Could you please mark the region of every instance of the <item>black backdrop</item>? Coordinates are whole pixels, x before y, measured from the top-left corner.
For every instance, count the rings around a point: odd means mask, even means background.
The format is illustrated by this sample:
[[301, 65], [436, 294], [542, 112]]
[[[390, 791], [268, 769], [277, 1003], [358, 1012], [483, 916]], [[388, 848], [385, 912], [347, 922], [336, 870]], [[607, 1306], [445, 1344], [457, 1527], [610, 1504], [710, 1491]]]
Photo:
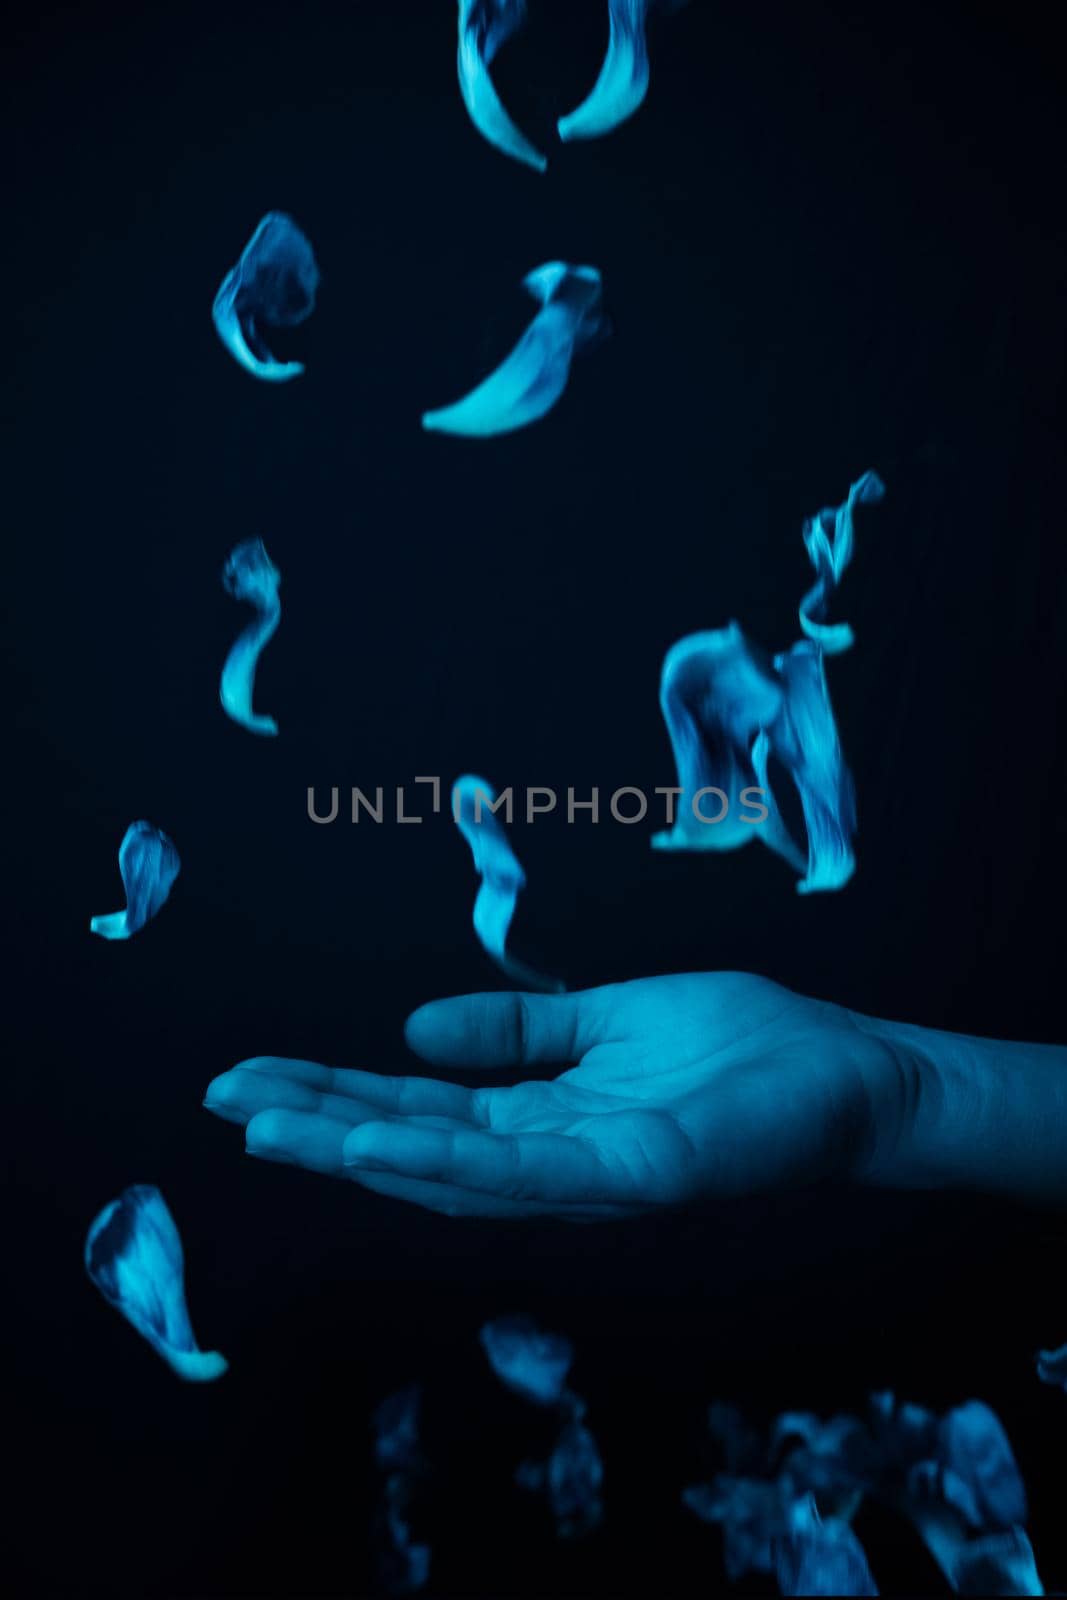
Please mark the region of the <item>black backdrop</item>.
[[[1032, 1377], [1032, 1349], [1067, 1337], [1064, 1218], [970, 1197], [809, 1192], [600, 1229], [450, 1222], [242, 1155], [240, 1136], [199, 1109], [210, 1076], [261, 1051], [402, 1070], [401, 1019], [423, 998], [496, 983], [470, 932], [471, 861], [449, 826], [313, 828], [304, 812], [307, 785], [391, 784], [474, 768], [500, 784], [653, 785], [674, 777], [655, 697], [663, 650], [682, 633], [735, 618], [771, 648], [789, 644], [807, 572], [799, 521], [873, 465], [890, 495], [866, 520], [840, 603], [858, 646], [831, 666], [833, 697], [860, 795], [859, 871], [843, 894], [803, 899], [766, 851], [708, 860], [653, 855], [649, 830], [539, 823], [516, 839], [530, 878], [516, 935], [574, 986], [680, 968], [745, 967], [872, 1012], [975, 1032], [1062, 1042], [1064, 454], [1056, 413], [1063, 370], [1063, 132], [1052, 40], [1038, 6], [694, 3], [652, 29], [652, 90], [641, 114], [610, 139], [564, 149], [547, 141], [595, 77], [606, 26], [601, 3], [543, 0], [495, 71], [505, 102], [553, 159], [543, 179], [500, 157], [469, 126], [455, 87], [450, 3], [297, 5], [34, 8], [9, 48], [8, 145], [16, 188], [7, 312], [13, 445], [4, 504], [13, 765], [8, 940], [13, 1238], [6, 1256], [16, 1394], [3, 1415], [17, 1486], [10, 1571], [22, 1593], [353, 1595], [369, 1587], [369, 1409], [391, 1386], [422, 1378], [436, 1475], [426, 1513], [439, 1595], [690, 1593], [721, 1582], [717, 1536], [682, 1512], [677, 1492], [701, 1473], [701, 1408], [722, 1395], [765, 1417], [784, 1407], [853, 1408], [877, 1385], [941, 1406], [977, 1393], [1002, 1411], [1034, 1495], [1033, 1537], [1047, 1581], [1067, 1582], [1062, 1516], [1067, 1410]], [[487, 1379], [474, 1335], [486, 1315], [521, 1308], [572, 1334], [608, 1473], [606, 1526], [585, 1545], [562, 1550], [506, 1482], [530, 1423]], [[485, 445], [423, 437], [418, 412], [460, 394], [505, 351], [530, 314], [517, 280], [551, 256], [600, 266], [616, 334], [580, 360], [564, 402], [540, 427]], [[184, 1388], [98, 1298], [79, 1265], [87, 1221], [129, 1181], [160, 1183], [183, 1230], [194, 1325], [233, 1365], [217, 1386]], [[283, 389], [254, 383], [222, 351], [208, 317], [214, 290], [263, 211], [289, 209], [313, 239], [323, 274], [317, 313], [285, 346], [307, 359], [307, 375]], [[229, 547], [260, 534], [283, 574], [283, 625], [260, 666], [258, 702], [281, 722], [279, 741], [248, 738], [217, 707], [217, 671], [240, 618], [217, 578]], [[150, 816], [177, 839], [185, 870], [160, 920], [126, 947], [89, 939], [87, 917], [120, 903], [114, 849], [132, 817]], [[883, 1590], [938, 1585], [910, 1532], [865, 1512], [862, 1527]]]

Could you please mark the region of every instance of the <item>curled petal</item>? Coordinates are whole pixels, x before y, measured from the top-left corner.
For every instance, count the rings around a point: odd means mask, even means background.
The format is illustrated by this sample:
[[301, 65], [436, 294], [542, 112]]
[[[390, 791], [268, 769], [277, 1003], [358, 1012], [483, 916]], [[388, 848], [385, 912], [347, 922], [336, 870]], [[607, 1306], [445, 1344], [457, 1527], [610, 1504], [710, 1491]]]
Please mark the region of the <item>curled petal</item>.
[[478, 939], [488, 954], [509, 977], [527, 987], [561, 993], [563, 985], [518, 961], [507, 952], [507, 941], [519, 894], [526, 882], [523, 870], [512, 850], [502, 824], [493, 808], [499, 803], [495, 791], [485, 780], [466, 774], [457, 780], [452, 789], [452, 812], [461, 832], [471, 847], [475, 868], [482, 880], [474, 905], [473, 923]]
[[219, 336], [236, 360], [255, 377], [268, 382], [286, 382], [305, 371], [302, 362], [277, 362], [261, 336], [263, 326], [282, 328], [298, 325], [312, 313], [320, 274], [310, 242], [288, 215], [273, 211], [262, 218], [236, 266], [227, 273], [216, 296], [211, 313]]
[[856, 505], [875, 503], [883, 499], [886, 491], [883, 482], [875, 472], [867, 471], [851, 486], [845, 503], [835, 508], [825, 508], [805, 521], [803, 528], [804, 543], [818, 580], [800, 603], [799, 613], [802, 631], [828, 654], [837, 654], [850, 648], [854, 641], [852, 630], [847, 624], [828, 625], [824, 620], [833, 594], [852, 556], [854, 537], [853, 511]]
[[565, 1337], [541, 1330], [529, 1316], [505, 1316], [490, 1321], [482, 1327], [479, 1337], [494, 1373], [505, 1385], [524, 1398], [542, 1406], [559, 1404], [573, 1359], [573, 1346]]
[[[661, 674], [660, 703], [672, 745], [681, 793], [672, 829], [653, 835], [652, 847], [659, 850], [733, 850], [758, 837], [802, 873], [805, 859], [790, 837], [768, 786], [762, 784], [752, 757], [759, 731], [779, 718], [784, 700], [783, 685], [771, 662], [751, 645], [734, 621], [724, 629], [688, 636], [674, 645], [665, 658]], [[762, 821], [752, 814], [762, 807], [768, 812]], [[701, 799], [702, 790], [712, 798]]]
[[523, 1462], [517, 1470], [516, 1480], [521, 1488], [546, 1493], [559, 1538], [578, 1538], [595, 1529], [602, 1519], [601, 1489], [604, 1475], [602, 1461], [593, 1435], [581, 1421], [571, 1420], [563, 1426], [547, 1463]]
[[533, 270], [522, 282], [525, 289], [542, 307], [512, 351], [490, 376], [461, 399], [448, 406], [422, 414], [423, 429], [470, 437], [490, 437], [519, 429], [547, 415], [566, 388], [574, 352], [606, 329], [601, 309], [601, 276], [596, 268], [551, 261]]
[[100, 1212], [89, 1228], [85, 1248], [85, 1263], [89, 1276], [104, 1296], [158, 1352], [180, 1378], [196, 1382], [214, 1381], [228, 1369], [222, 1354], [201, 1351], [195, 1341], [185, 1301], [182, 1246], [178, 1231], [158, 1187], [137, 1185], [128, 1188]]
[[161, 830], [144, 820], [133, 822], [127, 829], [119, 848], [119, 866], [127, 901], [125, 911], [93, 916], [90, 922], [90, 931], [108, 940], [124, 940], [136, 933], [155, 916], [167, 899], [180, 870], [180, 859], [174, 842]]
[[255, 673], [261, 652], [278, 627], [281, 611], [279, 594], [280, 574], [273, 565], [260, 539], [243, 541], [232, 551], [223, 570], [223, 586], [234, 598], [252, 605], [259, 615], [239, 635], [225, 661], [220, 680], [220, 700], [227, 715], [253, 733], [270, 736], [278, 734], [278, 725], [272, 717], [254, 714], [252, 703]]
[[[1025, 1488], [1006, 1433], [998, 1417], [988, 1406], [979, 1401], [971, 1401], [948, 1412], [939, 1423], [939, 1459], [947, 1476], [955, 1477], [965, 1486], [966, 1498], [960, 1500], [959, 1507], [977, 1527], [1004, 1528], [1027, 1521], [1027, 1504]], [[968, 1509], [973, 1505], [976, 1515]]]
[[635, 113], [646, 96], [649, 79], [649, 65], [644, 25], [651, 0], [608, 0], [609, 22], [609, 39], [606, 54], [597, 81], [587, 97], [576, 109], [557, 121], [559, 137], [564, 142], [598, 137], [611, 131]]
[[775, 1544], [775, 1566], [781, 1593], [786, 1596], [873, 1596], [878, 1594], [863, 1548], [848, 1523], [835, 1518], [821, 1519], [810, 1494], [791, 1506], [787, 1531]]
[[376, 1408], [373, 1418], [375, 1441], [375, 1457], [378, 1465], [388, 1471], [412, 1471], [422, 1466], [422, 1460], [419, 1445], [419, 1419], [421, 1404], [421, 1391], [418, 1385], [411, 1385], [386, 1397]]
[[1037, 1358], [1037, 1373], [1040, 1380], [1045, 1383], [1062, 1386], [1067, 1391], [1067, 1343], [1057, 1350], [1040, 1352]]
[[1037, 1571], [1033, 1551], [1025, 1531], [1019, 1526], [1006, 1531], [984, 1536], [961, 1545], [955, 1553], [949, 1579], [958, 1594], [973, 1596], [1042, 1596], [1045, 1592]]
[[776, 1543], [787, 1532], [789, 1504], [784, 1488], [774, 1480], [738, 1477], [720, 1473], [709, 1483], [694, 1486], [683, 1491], [683, 1503], [702, 1520], [722, 1527], [724, 1541], [723, 1554], [727, 1577], [733, 1583], [750, 1572], [771, 1573], [774, 1569], [774, 1550]]
[[458, 49], [458, 74], [462, 97], [473, 124], [488, 142], [509, 156], [543, 173], [547, 166], [546, 160], [515, 126], [501, 103], [489, 72], [490, 65], [500, 48], [524, 24], [526, 17], [526, 0], [459, 0]]

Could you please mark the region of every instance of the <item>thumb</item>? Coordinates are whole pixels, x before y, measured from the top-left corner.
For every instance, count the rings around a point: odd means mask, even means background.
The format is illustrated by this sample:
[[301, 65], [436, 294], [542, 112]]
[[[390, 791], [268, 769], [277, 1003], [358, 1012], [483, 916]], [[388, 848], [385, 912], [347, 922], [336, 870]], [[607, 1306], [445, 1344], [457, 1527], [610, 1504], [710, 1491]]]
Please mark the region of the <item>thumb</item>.
[[404, 1036], [409, 1047], [424, 1059], [437, 1065], [457, 1067], [508, 1067], [575, 1062], [599, 1040], [602, 1012], [597, 989], [551, 996], [529, 993], [486, 993], [460, 996], [427, 1003], [408, 1016]]

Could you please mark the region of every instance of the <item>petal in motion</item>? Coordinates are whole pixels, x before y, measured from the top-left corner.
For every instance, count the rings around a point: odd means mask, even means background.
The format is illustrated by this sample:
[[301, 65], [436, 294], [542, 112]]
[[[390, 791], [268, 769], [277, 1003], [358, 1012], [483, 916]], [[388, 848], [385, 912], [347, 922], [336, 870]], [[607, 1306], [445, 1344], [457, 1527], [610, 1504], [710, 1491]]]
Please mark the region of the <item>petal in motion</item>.
[[313, 311], [320, 274], [310, 242], [288, 215], [272, 211], [263, 217], [235, 267], [227, 273], [213, 303], [212, 316], [220, 338], [241, 366], [261, 380], [277, 383], [291, 379], [305, 371], [302, 362], [277, 362], [264, 341], [261, 327], [288, 328], [302, 323]]
[[825, 654], [837, 654], [850, 648], [855, 640], [849, 624], [828, 625], [824, 621], [831, 598], [852, 555], [854, 538], [853, 509], [858, 504], [876, 503], [885, 497], [885, 485], [875, 472], [868, 471], [851, 486], [845, 503], [835, 508], [826, 508], [805, 521], [803, 528], [804, 543], [817, 576], [816, 583], [800, 603], [799, 614], [802, 631], [821, 647]]
[[414, 1384], [385, 1398], [374, 1413], [375, 1460], [385, 1476], [374, 1524], [378, 1585], [389, 1595], [410, 1595], [424, 1587], [430, 1575], [431, 1547], [413, 1540], [409, 1517], [427, 1467], [419, 1445], [419, 1416], [422, 1391]]
[[490, 437], [519, 429], [545, 416], [560, 398], [566, 386], [574, 352], [607, 329], [601, 309], [601, 275], [596, 268], [551, 261], [529, 272], [522, 285], [542, 307], [515, 347], [491, 375], [461, 399], [448, 406], [422, 414], [423, 429], [471, 437]]
[[[852, 554], [852, 505], [881, 498], [885, 490], [876, 475], [868, 472], [853, 486], [845, 506], [809, 520], [803, 537], [820, 579], [801, 605], [801, 621], [808, 636], [771, 659], [746, 639], [738, 625], [686, 637], [669, 650], [662, 669], [660, 699], [675, 758], [681, 795], [674, 827], [653, 837], [653, 849], [726, 850], [738, 848], [756, 836], [802, 874], [796, 888], [802, 893], [839, 889], [851, 878], [855, 863], [852, 844], [856, 821], [853, 783], [842, 753], [824, 671], [824, 655], [846, 649], [852, 642], [851, 629], [823, 624], [831, 595]], [[800, 798], [807, 838], [806, 857], [789, 832], [775, 798], [769, 767], [772, 757], [783, 767]]]
[[509, 843], [502, 824], [492, 808], [498, 801], [495, 792], [485, 780], [466, 774], [457, 780], [452, 789], [452, 815], [471, 848], [476, 869], [482, 880], [475, 902], [473, 914], [474, 929], [484, 949], [508, 976], [525, 987], [552, 992], [563, 992], [562, 984], [515, 960], [507, 951], [507, 940], [519, 893], [525, 885], [525, 875]]
[[180, 859], [173, 841], [161, 830], [144, 820], [133, 822], [127, 829], [119, 848], [119, 866], [127, 901], [125, 911], [93, 916], [90, 922], [90, 931], [108, 940], [124, 940], [136, 933], [155, 916], [167, 899], [180, 870]]
[[546, 169], [547, 161], [515, 126], [501, 103], [489, 72], [490, 65], [501, 47], [526, 21], [526, 0], [459, 0], [458, 53], [458, 72], [461, 94], [473, 124], [488, 142], [506, 154], [540, 172]]
[[573, 1346], [564, 1336], [544, 1331], [527, 1315], [498, 1317], [482, 1326], [479, 1337], [495, 1375], [512, 1391], [538, 1405], [548, 1407], [560, 1403], [574, 1355]]
[[599, 1526], [603, 1513], [601, 1490], [604, 1474], [603, 1463], [594, 1437], [579, 1416], [574, 1416], [563, 1425], [547, 1462], [522, 1462], [517, 1470], [516, 1481], [521, 1488], [546, 1494], [556, 1525], [557, 1536], [566, 1539], [581, 1537]]
[[1040, 1352], [1037, 1358], [1037, 1373], [1040, 1380], [1045, 1383], [1062, 1386], [1067, 1391], [1067, 1343], [1057, 1350]]
[[786, 1596], [875, 1596], [879, 1592], [873, 1578], [862, 1546], [847, 1522], [836, 1518], [821, 1519], [813, 1496], [808, 1495], [791, 1506], [787, 1531], [775, 1544], [776, 1573], [781, 1593]]
[[597, 81], [587, 97], [576, 109], [557, 121], [561, 141], [595, 138], [611, 131], [635, 113], [646, 96], [649, 79], [649, 65], [645, 33], [646, 18], [652, 0], [608, 0], [609, 36], [607, 50]]
[[261, 540], [252, 538], [236, 546], [227, 560], [222, 576], [223, 586], [235, 599], [249, 603], [259, 614], [239, 635], [225, 661], [220, 680], [220, 700], [227, 715], [253, 733], [270, 736], [278, 733], [277, 722], [271, 717], [254, 713], [252, 703], [255, 673], [260, 654], [277, 629], [281, 613], [279, 593], [280, 574], [271, 561]]
[[1045, 1592], [1037, 1571], [1032, 1547], [1025, 1531], [1019, 1526], [972, 1540], [960, 1546], [948, 1576], [954, 1590], [964, 1596], [1043, 1596]]
[[177, 1229], [158, 1187], [134, 1184], [103, 1209], [90, 1226], [85, 1245], [85, 1264], [90, 1278], [104, 1296], [156, 1350], [179, 1377], [192, 1382], [209, 1382], [223, 1375], [228, 1365], [221, 1353], [201, 1351], [196, 1344], [185, 1303], [182, 1244]]

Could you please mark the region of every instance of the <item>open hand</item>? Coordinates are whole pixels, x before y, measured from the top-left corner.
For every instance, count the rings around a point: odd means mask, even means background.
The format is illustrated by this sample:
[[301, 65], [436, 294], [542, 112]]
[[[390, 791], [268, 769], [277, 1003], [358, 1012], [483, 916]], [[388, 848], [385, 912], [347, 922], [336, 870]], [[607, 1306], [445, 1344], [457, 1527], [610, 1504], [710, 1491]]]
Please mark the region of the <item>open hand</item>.
[[211, 1082], [204, 1103], [209, 1110], [245, 1127], [248, 1153], [342, 1178], [449, 1215], [516, 1217], [545, 1214], [588, 1219], [632, 1214], [712, 1194], [735, 1194], [832, 1175], [876, 1175], [901, 1136], [915, 1098], [916, 1060], [889, 1036], [889, 1027], [746, 974], [714, 973], [655, 978], [562, 995], [494, 993], [463, 996], [423, 1005], [406, 1022], [406, 1042], [424, 1060], [440, 1068], [517, 1069], [575, 1062], [555, 1079], [473, 1089], [437, 1079], [389, 1076], [270, 1057], [245, 1062]]

